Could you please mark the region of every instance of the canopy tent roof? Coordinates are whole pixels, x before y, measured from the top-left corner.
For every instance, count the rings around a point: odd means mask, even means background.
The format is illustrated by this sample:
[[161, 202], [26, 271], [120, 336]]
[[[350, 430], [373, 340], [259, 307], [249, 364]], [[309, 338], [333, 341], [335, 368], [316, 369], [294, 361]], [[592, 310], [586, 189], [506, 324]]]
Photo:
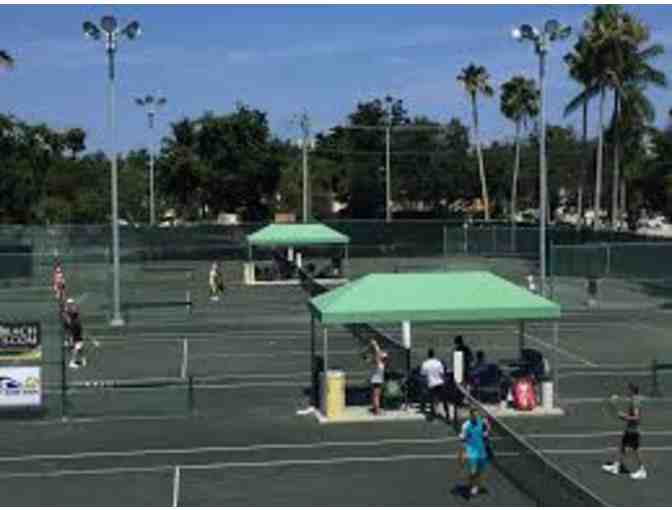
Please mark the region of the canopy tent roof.
[[523, 320], [551, 320], [560, 318], [561, 306], [488, 272], [475, 271], [469, 272], [385, 274], [371, 274], [309, 300], [309, 307], [314, 317], [324, 324], [414, 322], [489, 322]]
[[329, 244], [349, 244], [349, 237], [338, 232], [322, 224], [271, 224], [247, 236], [247, 243], [254, 246], [299, 246]]

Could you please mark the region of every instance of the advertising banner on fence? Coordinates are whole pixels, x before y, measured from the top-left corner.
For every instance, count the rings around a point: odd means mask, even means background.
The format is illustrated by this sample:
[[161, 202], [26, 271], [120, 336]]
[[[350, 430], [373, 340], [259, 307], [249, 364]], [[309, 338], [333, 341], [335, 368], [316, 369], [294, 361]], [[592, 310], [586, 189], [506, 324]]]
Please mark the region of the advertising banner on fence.
[[39, 322], [0, 322], [0, 363], [4, 360], [39, 360], [42, 356], [42, 352], [41, 331]]
[[0, 367], [0, 408], [15, 407], [28, 407], [41, 406], [42, 402], [41, 367]]

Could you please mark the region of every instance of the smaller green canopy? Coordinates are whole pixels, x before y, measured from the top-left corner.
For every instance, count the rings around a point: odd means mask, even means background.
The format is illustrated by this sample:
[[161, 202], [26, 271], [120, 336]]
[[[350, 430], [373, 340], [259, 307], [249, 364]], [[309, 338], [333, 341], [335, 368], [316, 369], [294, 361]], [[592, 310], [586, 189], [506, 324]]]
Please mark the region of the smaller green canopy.
[[299, 246], [333, 244], [349, 244], [349, 237], [338, 232], [322, 224], [271, 224], [246, 237], [249, 244], [255, 246]]
[[314, 317], [324, 324], [418, 322], [489, 322], [523, 320], [544, 320], [559, 319], [561, 310], [560, 306], [489, 272], [463, 272], [384, 274], [371, 274], [309, 300], [309, 307]]

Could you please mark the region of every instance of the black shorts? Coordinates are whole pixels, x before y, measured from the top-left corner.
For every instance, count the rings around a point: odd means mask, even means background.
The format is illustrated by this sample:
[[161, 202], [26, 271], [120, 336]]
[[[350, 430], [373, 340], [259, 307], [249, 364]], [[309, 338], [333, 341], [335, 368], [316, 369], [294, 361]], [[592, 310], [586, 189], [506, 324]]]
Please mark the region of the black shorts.
[[638, 450], [640, 445], [640, 432], [633, 432], [627, 431], [622, 436], [621, 447], [622, 451], [628, 448], [635, 450]]
[[430, 395], [433, 401], [441, 401], [446, 399], [446, 394], [445, 390], [444, 385], [438, 385], [429, 389]]

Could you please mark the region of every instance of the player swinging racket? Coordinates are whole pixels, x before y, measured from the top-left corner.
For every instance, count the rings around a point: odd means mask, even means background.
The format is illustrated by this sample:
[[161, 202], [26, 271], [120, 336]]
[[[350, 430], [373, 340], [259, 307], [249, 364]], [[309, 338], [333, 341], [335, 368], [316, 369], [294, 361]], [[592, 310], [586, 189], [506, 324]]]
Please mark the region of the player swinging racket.
[[[634, 480], [642, 480], [647, 478], [647, 472], [642, 462], [639, 451], [640, 443], [641, 399], [638, 386], [632, 383], [628, 383], [628, 405], [627, 412], [618, 412], [618, 418], [625, 422], [625, 430], [621, 440], [620, 452], [618, 460], [611, 463], [603, 464], [602, 469], [607, 472], [615, 475], [628, 473], [624, 466], [625, 457], [628, 450], [632, 451], [635, 458], [638, 464], [638, 469], [630, 474], [630, 478]], [[613, 396], [611, 400], [613, 406], [618, 398], [617, 396]]]
[[59, 304], [63, 304], [65, 300], [65, 277], [61, 263], [57, 258], [54, 264], [54, 268], [52, 274], [52, 287], [55, 297]]

